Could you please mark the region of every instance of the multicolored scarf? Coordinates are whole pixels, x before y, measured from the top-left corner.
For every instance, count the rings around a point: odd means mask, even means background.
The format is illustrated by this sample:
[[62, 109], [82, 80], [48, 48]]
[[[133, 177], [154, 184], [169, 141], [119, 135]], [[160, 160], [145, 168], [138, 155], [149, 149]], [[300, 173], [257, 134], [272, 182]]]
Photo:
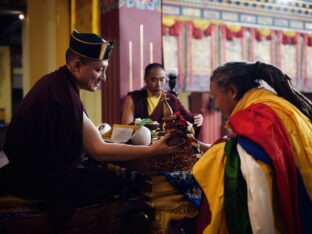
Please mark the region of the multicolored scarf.
[[[277, 202], [280, 211], [281, 221], [283, 228], [288, 233], [301, 233], [301, 227], [303, 233], [308, 232], [310, 228], [299, 213], [300, 208], [303, 202], [298, 202], [298, 198], [305, 194], [305, 203], [309, 211], [305, 213], [311, 221], [312, 179], [312, 126], [310, 120], [305, 117], [300, 111], [286, 100], [267, 90], [261, 88], [259, 89], [253, 89], [246, 93], [242, 99], [238, 102], [230, 118], [229, 125], [238, 136], [243, 136], [253, 141], [263, 149], [268, 156], [269, 160], [267, 160], [271, 166], [274, 174], [273, 184], [276, 184]], [[229, 231], [235, 233], [235, 223], [230, 221], [237, 217], [233, 216], [235, 207], [228, 206], [226, 200], [232, 196], [237, 196], [237, 192], [230, 187], [228, 182], [230, 178], [228, 172], [230, 163], [225, 162], [234, 155], [229, 154], [225, 157], [225, 153], [224, 144], [219, 144], [212, 147], [197, 163], [193, 169], [194, 176], [203, 190], [204, 194], [208, 201], [209, 209], [208, 216], [211, 214], [209, 225], [202, 231], [205, 233], [225, 233]], [[238, 163], [240, 159], [237, 159], [236, 167], [239, 171]], [[236, 194], [228, 194], [228, 191], [235, 192]], [[224, 218], [226, 215], [227, 220], [226, 225]], [[237, 171], [233, 174], [239, 175]], [[245, 198], [242, 202], [247, 202]], [[241, 179], [237, 179], [235, 183]]]

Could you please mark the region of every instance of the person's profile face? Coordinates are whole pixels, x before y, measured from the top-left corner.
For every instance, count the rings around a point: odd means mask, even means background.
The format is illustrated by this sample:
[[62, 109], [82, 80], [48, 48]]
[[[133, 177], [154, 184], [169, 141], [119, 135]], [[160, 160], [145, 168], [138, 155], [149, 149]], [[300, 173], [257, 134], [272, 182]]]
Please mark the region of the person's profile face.
[[163, 91], [166, 83], [166, 76], [165, 71], [161, 68], [154, 68], [150, 70], [148, 74], [145, 78], [146, 86], [149, 91], [155, 96], [159, 96]]
[[237, 102], [236, 97], [236, 93], [237, 92], [233, 91], [233, 87], [227, 89], [223, 88], [218, 85], [216, 80], [212, 80], [210, 83], [210, 96], [215, 102], [215, 104], [216, 108], [220, 110], [226, 117], [230, 116]]
[[101, 84], [106, 81], [106, 72], [108, 65], [108, 60], [98, 61], [95, 60], [85, 64], [81, 64], [81, 68], [79, 74], [78, 83], [81, 89], [84, 89], [90, 91], [96, 91], [96, 90], [101, 88]]

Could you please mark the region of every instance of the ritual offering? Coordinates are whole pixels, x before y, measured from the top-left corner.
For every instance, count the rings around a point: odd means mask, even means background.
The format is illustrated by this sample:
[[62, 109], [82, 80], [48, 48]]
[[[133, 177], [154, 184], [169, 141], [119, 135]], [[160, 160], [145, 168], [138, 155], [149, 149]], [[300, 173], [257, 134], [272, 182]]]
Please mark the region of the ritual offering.
[[158, 124], [154, 123], [154, 125], [158, 126], [157, 128], [152, 130], [152, 143], [159, 139], [166, 134], [170, 132], [171, 136], [167, 142], [168, 145], [173, 145], [177, 144], [184, 143], [186, 147], [185, 151], [182, 153], [158, 156], [148, 157], [143, 158], [131, 161], [126, 163], [133, 169], [144, 173], [151, 174], [166, 172], [183, 171], [190, 171], [193, 166], [197, 160], [202, 154], [199, 149], [199, 146], [195, 140], [188, 137], [188, 134], [194, 134], [191, 129], [188, 128], [188, 123], [179, 112], [173, 113], [171, 108], [167, 101], [165, 93], [163, 93], [160, 101], [163, 102], [163, 118], [162, 123]]

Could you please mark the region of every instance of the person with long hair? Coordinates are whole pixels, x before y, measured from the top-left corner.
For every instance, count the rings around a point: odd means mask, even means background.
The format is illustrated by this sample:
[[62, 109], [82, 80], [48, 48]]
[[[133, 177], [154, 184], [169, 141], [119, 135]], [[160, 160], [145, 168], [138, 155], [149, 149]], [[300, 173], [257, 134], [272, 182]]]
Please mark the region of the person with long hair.
[[[210, 81], [210, 95], [214, 99], [216, 106], [228, 119], [225, 126], [232, 133], [229, 137], [211, 146], [200, 160], [193, 166], [193, 174], [203, 191], [203, 195], [198, 224], [198, 233], [297, 233], [311, 233], [312, 229], [312, 140], [312, 105], [310, 101], [292, 86], [290, 78], [275, 66], [259, 62], [254, 63], [232, 62], [222, 65], [213, 71]], [[272, 91], [260, 86], [264, 80], [271, 87]]]

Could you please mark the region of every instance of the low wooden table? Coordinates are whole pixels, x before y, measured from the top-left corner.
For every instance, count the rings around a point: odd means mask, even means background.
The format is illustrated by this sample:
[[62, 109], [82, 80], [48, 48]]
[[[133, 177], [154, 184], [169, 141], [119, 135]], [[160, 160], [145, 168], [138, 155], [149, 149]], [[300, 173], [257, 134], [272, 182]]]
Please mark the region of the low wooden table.
[[165, 177], [161, 175], [150, 175], [147, 180], [145, 186], [143, 186], [142, 194], [146, 197], [146, 201], [149, 206], [154, 209], [154, 219], [152, 223], [152, 232], [156, 234], [163, 234], [167, 233], [170, 221], [175, 220], [181, 220], [185, 218], [194, 218], [198, 213], [198, 209], [192, 204], [184, 198], [183, 194], [179, 193], [171, 183], [167, 181]]

